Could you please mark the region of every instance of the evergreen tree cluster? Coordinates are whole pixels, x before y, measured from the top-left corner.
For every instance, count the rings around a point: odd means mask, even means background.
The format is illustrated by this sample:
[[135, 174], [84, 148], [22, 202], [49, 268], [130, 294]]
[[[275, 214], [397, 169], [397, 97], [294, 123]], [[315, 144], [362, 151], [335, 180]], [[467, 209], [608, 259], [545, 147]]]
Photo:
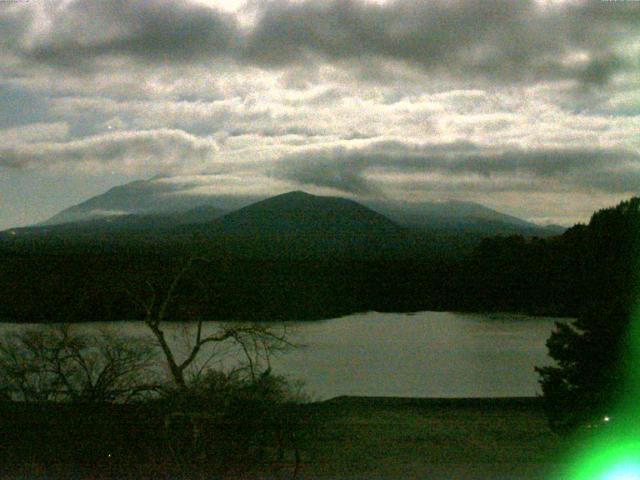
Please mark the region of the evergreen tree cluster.
[[556, 365], [538, 369], [550, 425], [557, 430], [572, 430], [581, 425], [594, 423], [608, 416], [614, 406], [631, 393], [628, 389], [635, 381], [628, 377], [638, 370], [634, 365], [639, 360], [633, 357], [633, 340], [631, 329], [637, 302], [638, 284], [638, 261], [640, 233], [640, 198], [633, 198], [614, 207], [595, 212], [588, 226], [578, 228], [567, 234], [577, 255], [581, 257], [582, 294], [583, 302], [578, 319], [570, 324], [558, 323], [547, 343], [550, 356], [556, 361]]

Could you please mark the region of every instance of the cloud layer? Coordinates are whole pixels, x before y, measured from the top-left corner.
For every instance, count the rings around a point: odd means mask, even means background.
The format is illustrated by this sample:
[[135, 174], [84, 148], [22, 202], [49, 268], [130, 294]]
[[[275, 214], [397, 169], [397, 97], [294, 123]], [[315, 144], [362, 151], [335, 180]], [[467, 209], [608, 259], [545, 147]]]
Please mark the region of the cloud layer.
[[66, 142], [39, 142], [23, 145], [0, 147], [0, 166], [9, 167], [25, 167], [54, 166], [60, 163], [80, 163], [82, 168], [107, 169], [132, 167], [134, 171], [140, 169], [161, 167], [164, 171], [179, 167], [186, 169], [209, 161], [216, 150], [215, 142], [197, 138], [182, 131], [164, 130], [121, 132], [94, 136]]
[[598, 190], [609, 193], [622, 193], [640, 190], [640, 155], [636, 152], [596, 148], [547, 148], [528, 150], [518, 150], [481, 147], [467, 143], [412, 145], [394, 142], [353, 149], [338, 149], [313, 151], [282, 159], [276, 171], [276, 176], [306, 185], [333, 188], [347, 193], [367, 195], [398, 186], [414, 190], [421, 185], [423, 190], [463, 193], [468, 190], [561, 192]]
[[0, 4], [0, 168], [25, 177], [63, 171], [81, 181], [86, 172], [104, 172], [119, 178], [148, 178], [158, 174], [206, 178], [188, 189], [225, 191], [227, 195], [262, 196], [289, 188], [306, 188], [328, 193], [413, 200], [448, 197], [475, 200], [528, 218], [581, 219], [584, 213], [640, 191], [640, 3], [560, 0], [430, 0], [290, 0], [219, 2], [212, 0], [64, 0]]
[[402, 0], [380, 4], [354, 0], [344, 0], [291, 2], [282, 0], [256, 3], [254, 9], [255, 22], [243, 28], [234, 16], [219, 9], [185, 1], [141, 0], [106, 2], [98, 0], [77, 0], [17, 9], [5, 8], [0, 28], [11, 35], [12, 43], [3, 42], [20, 58], [72, 68], [106, 56], [131, 57], [145, 62], [160, 63], [170, 62], [181, 63], [224, 57], [264, 67], [280, 67], [317, 59], [330, 62], [353, 61], [365, 63], [373, 59], [400, 61], [421, 69], [465, 76], [482, 75], [501, 80], [577, 78], [586, 83], [603, 84], [617, 71], [630, 67], [622, 39], [636, 35], [640, 22], [640, 8], [631, 1], [612, 6], [606, 2], [549, 2], [497, 0], [482, 1], [468, 0], [418, 2]]

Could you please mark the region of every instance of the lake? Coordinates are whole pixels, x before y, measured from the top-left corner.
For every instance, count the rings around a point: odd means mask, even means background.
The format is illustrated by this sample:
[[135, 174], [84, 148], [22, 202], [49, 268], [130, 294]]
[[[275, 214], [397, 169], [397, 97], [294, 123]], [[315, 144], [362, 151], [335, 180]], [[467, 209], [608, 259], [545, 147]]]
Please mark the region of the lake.
[[276, 363], [286, 371], [305, 380], [308, 389], [323, 398], [341, 395], [365, 395], [427, 397], [472, 397], [527, 396], [540, 393], [535, 366], [550, 365], [545, 343], [558, 319], [509, 315], [489, 315], [440, 312], [420, 312], [413, 315], [371, 312], [304, 325], [299, 331], [300, 337], [308, 346], [306, 350], [292, 352]]
[[[307, 390], [315, 400], [344, 395], [397, 396], [416, 397], [476, 397], [533, 396], [540, 392], [534, 366], [551, 364], [545, 345], [556, 321], [568, 321], [563, 319], [506, 314], [475, 314], [444, 312], [421, 312], [410, 314], [369, 312], [329, 320], [286, 324], [296, 342], [307, 346], [286, 353], [274, 360], [274, 371], [304, 381]], [[144, 325], [137, 322], [119, 322], [108, 327], [129, 334], [146, 334]], [[173, 331], [177, 343], [183, 327], [170, 323], [167, 329]], [[105, 325], [98, 323], [80, 324], [81, 329], [94, 329]], [[18, 328], [10, 324], [3, 324], [0, 329], [6, 331]]]

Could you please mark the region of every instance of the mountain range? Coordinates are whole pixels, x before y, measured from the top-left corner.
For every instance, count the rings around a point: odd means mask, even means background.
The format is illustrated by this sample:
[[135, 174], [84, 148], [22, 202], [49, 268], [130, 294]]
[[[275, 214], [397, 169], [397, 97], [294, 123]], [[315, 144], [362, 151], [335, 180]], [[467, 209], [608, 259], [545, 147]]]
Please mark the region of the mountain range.
[[[133, 298], [152, 298], [165, 291], [180, 277], [170, 315], [175, 320], [198, 318], [225, 320], [303, 320], [335, 317], [361, 311], [469, 310], [534, 312], [547, 315], [576, 315], [585, 299], [612, 296], [612, 288], [623, 283], [633, 263], [624, 257], [612, 268], [608, 250], [630, 248], [637, 217], [629, 225], [624, 212], [637, 210], [637, 199], [593, 216], [589, 226], [577, 225], [560, 235], [543, 239], [551, 230], [479, 205], [461, 202], [412, 204], [385, 202], [364, 204], [347, 198], [320, 196], [294, 191], [259, 200], [185, 197], [164, 201], [162, 195], [146, 199], [144, 182], [122, 186], [59, 214], [46, 224], [0, 232], [0, 318], [21, 322], [64, 322], [104, 321], [140, 318], [143, 312]], [[73, 214], [74, 222], [54, 223]]]
[[226, 195], [185, 194], [176, 190], [169, 184], [150, 179], [137, 181], [113, 188], [108, 191], [62, 211], [39, 225], [10, 230], [19, 234], [50, 233], [140, 231], [169, 231], [179, 227], [182, 232], [197, 230], [186, 225], [209, 224], [206, 228], [210, 232], [226, 232], [235, 235], [277, 234], [282, 235], [296, 231], [309, 235], [337, 235], [347, 226], [361, 230], [368, 221], [372, 227], [391, 229], [390, 224], [441, 239], [462, 236], [478, 237], [515, 234], [544, 237], [561, 234], [565, 228], [558, 226], [542, 226], [491, 209], [476, 203], [457, 201], [412, 203], [386, 200], [358, 202], [344, 198], [315, 196], [301, 192], [291, 192], [266, 199], [246, 196], [233, 197]]

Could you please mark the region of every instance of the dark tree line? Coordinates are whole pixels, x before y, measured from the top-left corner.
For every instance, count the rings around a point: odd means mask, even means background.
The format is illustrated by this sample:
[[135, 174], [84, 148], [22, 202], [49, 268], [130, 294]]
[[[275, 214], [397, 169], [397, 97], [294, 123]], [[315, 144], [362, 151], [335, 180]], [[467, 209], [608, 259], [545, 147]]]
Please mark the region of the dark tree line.
[[171, 282], [188, 259], [195, 254], [208, 258], [209, 262], [197, 265], [197, 275], [184, 279], [174, 294], [180, 299], [167, 313], [168, 319], [183, 320], [201, 316], [209, 319], [250, 321], [273, 320], [307, 320], [333, 317], [366, 310], [391, 311], [443, 310], [504, 311], [563, 316], [579, 316], [616, 295], [627, 283], [633, 265], [628, 260], [634, 234], [627, 219], [637, 202], [635, 198], [615, 209], [595, 213], [589, 225], [575, 225], [562, 235], [545, 239], [516, 236], [485, 238], [470, 253], [466, 250], [443, 252], [440, 247], [411, 237], [411, 243], [373, 255], [365, 255], [366, 250], [330, 255], [299, 245], [295, 248], [274, 243], [267, 245], [229, 238], [208, 239], [116, 236], [109, 240], [102, 238], [35, 238], [0, 242], [0, 317], [16, 322], [81, 322], [93, 320], [145, 319], [144, 306], [132, 302], [128, 291], [149, 284], [160, 290]]
[[639, 368], [637, 328], [634, 323], [640, 321], [635, 312], [638, 305], [638, 271], [640, 248], [640, 199], [634, 198], [615, 207], [596, 212], [588, 225], [572, 233], [572, 240], [581, 258], [582, 302], [578, 319], [570, 324], [558, 324], [547, 343], [550, 355], [558, 363], [554, 366], [538, 368], [549, 419], [552, 427], [558, 430], [569, 431], [585, 424], [596, 424], [609, 416], [616, 406], [626, 402], [638, 402]]

